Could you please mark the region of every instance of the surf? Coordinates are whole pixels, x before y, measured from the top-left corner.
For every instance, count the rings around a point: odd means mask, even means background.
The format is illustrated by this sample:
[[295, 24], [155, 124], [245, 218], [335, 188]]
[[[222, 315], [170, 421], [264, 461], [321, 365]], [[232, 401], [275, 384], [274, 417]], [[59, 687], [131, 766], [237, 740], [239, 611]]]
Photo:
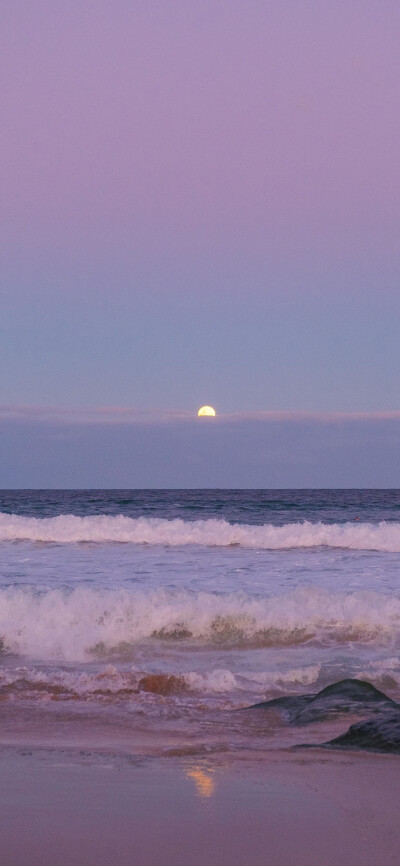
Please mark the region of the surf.
[[64, 514], [49, 518], [40, 518], [0, 513], [0, 542], [25, 541], [62, 544], [85, 543], [125, 543], [139, 545], [159, 545], [173, 547], [191, 545], [213, 547], [239, 547], [253, 549], [277, 550], [324, 547], [389, 552], [400, 552], [400, 522], [383, 522], [375, 523], [347, 522], [342, 524], [304, 521], [279, 526], [269, 523], [258, 525], [230, 523], [222, 519], [191, 520], [100, 515], [82, 517], [71, 514]]
[[57, 589], [35, 590], [28, 588], [9, 587], [0, 591], [0, 633], [2, 652], [39, 659], [75, 661], [135, 658], [135, 648], [140, 642], [151, 641], [154, 645], [176, 647], [208, 646], [221, 649], [240, 648], [244, 650], [309, 646], [328, 647], [358, 644], [397, 647], [400, 628], [400, 597], [374, 591], [335, 592], [315, 587], [298, 588], [283, 594], [254, 597], [242, 592], [222, 594], [216, 592], [158, 589], [151, 590], [121, 589], [104, 589], [80, 586], [74, 589]]

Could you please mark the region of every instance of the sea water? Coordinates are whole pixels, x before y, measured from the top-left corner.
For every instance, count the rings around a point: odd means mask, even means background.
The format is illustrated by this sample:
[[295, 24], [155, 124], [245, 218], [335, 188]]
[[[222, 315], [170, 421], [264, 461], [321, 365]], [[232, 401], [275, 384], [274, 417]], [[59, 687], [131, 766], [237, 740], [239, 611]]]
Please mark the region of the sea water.
[[[107, 723], [139, 737], [145, 733], [154, 750], [158, 743], [191, 741], [221, 748], [223, 743], [239, 749], [251, 727], [234, 711], [276, 696], [315, 692], [340, 679], [351, 677], [367, 680], [396, 699], [400, 699], [400, 490], [150, 490], [28, 491], [0, 491], [0, 694], [4, 708], [12, 707], [12, 719], [34, 717], [37, 726], [53, 717]], [[257, 726], [257, 737], [265, 743], [270, 733]]]

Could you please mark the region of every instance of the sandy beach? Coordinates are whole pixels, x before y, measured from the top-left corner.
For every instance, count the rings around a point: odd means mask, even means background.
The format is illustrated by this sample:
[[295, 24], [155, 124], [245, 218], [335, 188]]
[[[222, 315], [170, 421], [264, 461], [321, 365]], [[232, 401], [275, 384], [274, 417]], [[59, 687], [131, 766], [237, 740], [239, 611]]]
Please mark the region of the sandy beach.
[[344, 754], [317, 750], [310, 754], [280, 749], [255, 760], [251, 756], [191, 757], [142, 758], [133, 754], [80, 749], [2, 747], [0, 754], [1, 807], [0, 811], [1, 861], [4, 866], [27, 866], [34, 863], [43, 866], [132, 866], [176, 866], [216, 864], [223, 866], [267, 866], [334, 866], [338, 863], [355, 866], [398, 863], [399, 766], [397, 757], [352, 752]]

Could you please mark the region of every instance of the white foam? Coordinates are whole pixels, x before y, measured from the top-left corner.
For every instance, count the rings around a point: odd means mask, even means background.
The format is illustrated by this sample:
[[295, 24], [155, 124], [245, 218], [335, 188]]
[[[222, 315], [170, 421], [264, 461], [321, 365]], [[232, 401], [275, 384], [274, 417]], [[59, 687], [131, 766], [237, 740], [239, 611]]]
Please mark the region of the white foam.
[[[15, 668], [0, 667], [0, 687], [9, 686], [16, 686], [21, 696], [27, 691], [36, 692], [39, 699], [46, 700], [56, 690], [68, 700], [69, 695], [84, 699], [88, 698], [119, 697], [122, 693], [128, 700], [135, 696], [146, 697], [149, 693], [140, 689], [140, 681], [147, 672], [134, 669], [121, 671], [112, 665], [108, 665], [98, 672], [40, 668], [27, 666]], [[216, 695], [242, 693], [256, 695], [265, 695], [269, 690], [277, 691], [315, 683], [320, 673], [320, 665], [310, 665], [303, 668], [288, 669], [285, 673], [271, 671], [254, 673], [248, 672], [235, 673], [228, 669], [215, 669], [201, 673], [194, 671], [178, 674], [179, 679], [185, 683], [188, 692], [198, 692], [204, 695]], [[24, 689], [20, 688], [23, 682]]]
[[244, 672], [238, 674], [226, 669], [216, 669], [206, 673], [191, 672], [182, 676], [190, 689], [203, 692], [220, 694], [238, 691], [262, 695], [271, 690], [284, 690], [290, 687], [313, 685], [317, 680], [321, 670], [321, 664], [314, 664], [299, 668], [289, 669], [284, 672], [280, 671]]
[[[122, 700], [142, 705], [153, 701], [154, 695], [141, 686], [141, 679], [150, 673], [133, 667], [121, 670], [109, 663], [99, 671], [69, 669], [32, 666], [16, 667], [0, 666], [0, 688], [24, 700], [26, 693], [40, 701], [47, 701], [56, 694], [58, 699], [107, 700]], [[193, 694], [212, 697], [227, 696], [237, 704], [238, 699], [246, 704], [273, 696], [307, 690], [315, 691], [332, 681], [330, 675], [327, 681], [322, 665], [314, 663], [284, 670], [234, 671], [227, 668], [218, 668], [202, 671], [174, 672], [174, 676], [185, 684], [186, 690], [178, 693], [178, 700], [185, 700]], [[395, 698], [400, 684], [400, 660], [397, 656], [370, 661], [365, 668], [349, 671], [348, 675], [373, 683], [377, 687], [390, 692]], [[323, 681], [317, 684], [322, 675]]]
[[46, 689], [58, 688], [66, 693], [71, 692], [81, 697], [85, 697], [98, 694], [118, 695], [121, 690], [134, 692], [137, 687], [138, 677], [134, 672], [120, 672], [112, 665], [108, 665], [98, 673], [57, 670], [46, 671], [40, 668], [20, 667], [14, 668], [0, 667], [0, 686], [13, 685], [23, 682], [33, 691], [40, 685], [40, 693], [47, 698]]
[[349, 522], [342, 524], [311, 523], [307, 521], [276, 526], [272, 524], [257, 525], [231, 524], [223, 520], [214, 519], [190, 521], [149, 518], [133, 518], [122, 516], [99, 516], [81, 517], [69, 514], [48, 518], [38, 518], [0, 513], [0, 541], [30, 540], [34, 541], [64, 543], [91, 542], [125, 542], [137, 544], [164, 545], [176, 546], [190, 544], [212, 546], [238, 545], [247, 548], [278, 549], [324, 546], [363, 550], [376, 550], [400, 552], [400, 523], [382, 522], [378, 524]]
[[184, 675], [184, 679], [189, 689], [196, 691], [216, 693], [216, 694], [236, 691], [239, 687], [240, 680], [232, 671], [225, 669], [216, 669], [212, 671], [204, 673], [190, 672]]
[[356, 642], [372, 642], [384, 645], [395, 645], [398, 639], [400, 624], [400, 598], [371, 591], [336, 593], [312, 587], [297, 589], [283, 595], [255, 598], [242, 593], [222, 595], [208, 592], [166, 591], [103, 590], [81, 587], [71, 591], [49, 590], [39, 593], [30, 589], [10, 588], [0, 591], [0, 634], [5, 648], [14, 653], [37, 659], [57, 659], [79, 661], [89, 657], [106, 657], [146, 639], [153, 638], [173, 639], [179, 636], [225, 646], [276, 646], [301, 644], [308, 641], [329, 644]]

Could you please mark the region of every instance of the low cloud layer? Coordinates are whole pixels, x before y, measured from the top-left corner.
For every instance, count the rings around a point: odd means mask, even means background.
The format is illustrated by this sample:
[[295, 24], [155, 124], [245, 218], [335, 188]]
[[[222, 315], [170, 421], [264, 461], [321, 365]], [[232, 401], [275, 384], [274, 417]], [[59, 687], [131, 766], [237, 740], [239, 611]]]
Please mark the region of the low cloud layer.
[[216, 419], [198, 419], [190, 413], [147, 411], [115, 407], [81, 410], [34, 407], [2, 406], [0, 410], [0, 487], [140, 488], [233, 487], [244, 488], [337, 487], [400, 487], [400, 412], [372, 414], [306, 413], [271, 412], [220, 416]]

